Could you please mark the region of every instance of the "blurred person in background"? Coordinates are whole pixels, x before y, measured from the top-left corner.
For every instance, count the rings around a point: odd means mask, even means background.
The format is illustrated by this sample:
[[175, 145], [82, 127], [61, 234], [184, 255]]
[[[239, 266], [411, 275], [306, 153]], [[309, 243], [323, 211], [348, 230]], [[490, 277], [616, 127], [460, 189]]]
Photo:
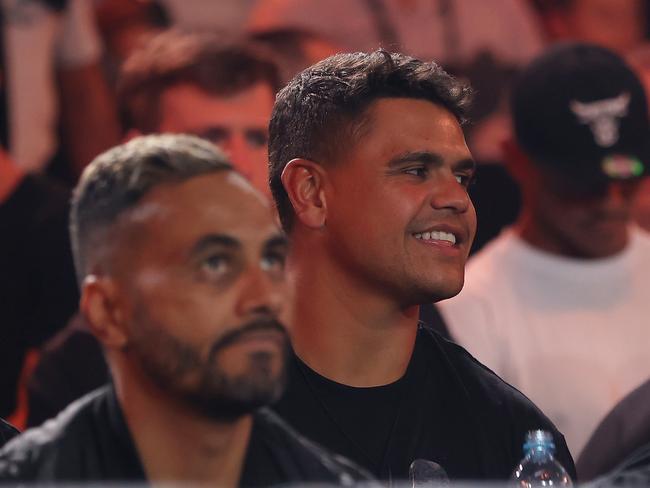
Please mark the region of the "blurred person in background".
[[2, 55], [8, 132], [5, 145], [15, 163], [27, 172], [42, 172], [46, 170], [73, 183], [86, 164], [97, 154], [118, 141], [119, 131], [114, 103], [100, 68], [101, 44], [96, 33], [91, 1], [83, 0], [7, 0], [0, 7], [3, 29]]
[[[229, 150], [235, 166], [263, 193], [268, 194], [267, 145], [268, 122], [280, 74], [277, 65], [253, 46], [220, 42], [213, 34], [189, 34], [173, 31], [152, 38], [128, 59], [119, 80], [120, 94], [119, 100], [127, 137], [154, 132], [169, 132], [190, 133], [204, 137]], [[105, 383], [108, 378], [108, 371], [99, 345], [81, 317], [77, 317], [43, 349], [38, 363], [28, 381], [27, 425], [34, 426], [53, 416], [75, 399]]]
[[306, 435], [357, 462], [383, 480], [407, 480], [411, 465], [433, 464], [451, 479], [508, 479], [521, 457], [521, 445], [527, 430], [541, 428], [550, 431], [558, 448], [558, 458], [573, 476], [574, 466], [561, 434], [534, 405], [455, 344], [445, 340], [419, 320], [419, 306], [455, 295], [462, 288], [465, 264], [475, 232], [475, 212], [467, 192], [475, 166], [461, 130], [472, 91], [433, 63], [426, 63], [402, 54], [380, 50], [370, 53], [337, 54], [299, 73], [277, 96], [270, 127], [269, 156], [271, 187], [282, 224], [291, 241], [287, 267], [293, 294], [290, 311], [293, 349], [289, 364], [289, 380], [286, 393], [274, 407], [280, 415]]
[[[554, 42], [572, 40], [595, 43], [615, 51], [624, 56], [639, 76], [646, 89], [646, 97], [650, 92], [650, 64], [649, 59], [650, 45], [648, 41], [648, 0], [530, 0], [539, 14], [548, 42]], [[635, 221], [645, 229], [650, 231], [650, 179], [646, 178], [637, 194], [634, 215]]]
[[[496, 69], [488, 63], [480, 62], [472, 65], [466, 72], [486, 102], [471, 114], [475, 124], [468, 133], [468, 143], [478, 163], [477, 184], [470, 190], [477, 210], [479, 224], [472, 253], [477, 251], [500, 233], [503, 228], [513, 224], [521, 207], [521, 195], [516, 184], [503, 166], [503, 143], [512, 137], [508, 99], [512, 77], [519, 67], [511, 66], [509, 71]], [[622, 55], [629, 55], [643, 49], [647, 44], [647, 0], [525, 0], [538, 15], [540, 30], [546, 43], [571, 40], [591, 42], [611, 49]], [[634, 219], [645, 228], [650, 230], [650, 182], [644, 182], [638, 193]]]
[[[0, 238], [0, 318], [2, 337], [0, 344], [0, 417], [10, 417], [19, 425], [24, 422], [20, 412], [16, 412], [20, 374], [29, 350], [39, 346], [63, 327], [77, 308], [78, 296], [67, 228], [69, 191], [64, 186], [43, 175], [28, 171], [17, 163], [8, 152], [3, 138], [0, 147]], [[7, 113], [0, 110], [0, 135], [9, 135], [8, 120], [1, 115]], [[4, 71], [0, 71], [0, 101], [6, 95]]]
[[456, 297], [439, 304], [452, 336], [486, 365], [537, 403], [564, 433], [572, 453], [577, 456], [600, 420], [620, 399], [650, 376], [647, 346], [650, 342], [648, 290], [650, 286], [650, 236], [632, 223], [632, 208], [650, 163], [648, 114], [645, 93], [637, 76], [616, 53], [594, 45], [576, 43], [555, 47], [531, 63], [516, 82], [511, 101], [515, 139], [508, 147], [508, 167], [521, 188], [524, 203], [516, 223], [474, 256], [468, 265], [465, 289]]
[[[115, 108], [98, 65], [101, 48], [94, 27], [91, 3], [84, 0], [8, 0], [0, 5], [0, 56], [2, 79], [0, 87], [0, 232], [2, 236], [0, 254], [3, 339], [0, 343], [0, 415], [10, 415], [16, 407], [17, 382], [27, 350], [40, 345], [64, 325], [76, 309], [77, 295], [68, 240], [67, 223], [69, 193], [65, 184], [73, 182], [88, 161], [102, 150], [117, 142], [119, 135]], [[62, 185], [52, 180], [52, 175], [65, 181]]]
[[190, 133], [211, 141], [228, 153], [235, 167], [261, 191], [268, 194], [267, 145], [269, 120], [275, 93], [279, 87], [280, 74], [277, 66], [266, 51], [244, 40], [234, 41], [216, 35], [184, 33], [173, 31], [156, 36], [131, 55], [124, 65], [118, 83], [119, 106], [125, 130], [132, 135], [159, 132]]
[[105, 73], [110, 82], [111, 87], [115, 88], [121, 66], [134, 50], [144, 44], [147, 40], [170, 26], [171, 21], [166, 10], [158, 0], [95, 0], [94, 11], [99, 32], [105, 48], [102, 62]]
[[288, 335], [278, 316], [287, 293], [284, 271], [286, 244], [267, 199], [231, 167], [225, 155], [208, 142], [192, 136], [156, 135], [137, 138], [100, 155], [87, 167], [75, 191], [71, 211], [71, 237], [82, 295], [80, 309], [103, 346], [114, 381], [71, 405], [55, 419], [10, 441], [0, 452], [0, 480], [28, 482], [190, 482], [227, 487], [271, 485], [302, 482], [349, 484], [367, 477], [354, 466], [301, 437], [264, 406], [276, 400], [284, 389]]
[[29, 350], [38, 347], [64, 326], [77, 309], [78, 296], [67, 228], [67, 220], [69, 193], [67, 189], [44, 176], [26, 172], [13, 162], [5, 151], [0, 148], [0, 248], [0, 293], [2, 336], [0, 343], [0, 416], [7, 417], [13, 414], [18, 404], [17, 399], [20, 373]]

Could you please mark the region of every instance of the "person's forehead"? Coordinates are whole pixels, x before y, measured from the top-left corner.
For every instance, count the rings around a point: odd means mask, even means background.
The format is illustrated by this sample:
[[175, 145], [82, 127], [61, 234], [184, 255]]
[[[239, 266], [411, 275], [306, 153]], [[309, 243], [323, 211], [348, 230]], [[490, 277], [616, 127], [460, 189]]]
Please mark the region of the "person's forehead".
[[252, 85], [236, 92], [226, 95], [203, 90], [200, 86], [192, 83], [181, 83], [175, 84], [162, 91], [160, 102], [160, 131], [178, 131], [195, 129], [205, 126], [235, 127], [244, 124], [254, 124], [266, 126], [270, 117], [274, 100], [271, 85], [262, 80]]
[[165, 183], [154, 188], [132, 209], [126, 214], [124, 222], [132, 229], [140, 229], [141, 237], [148, 241], [154, 242], [156, 246], [186, 246], [208, 234], [226, 234], [250, 243], [261, 241], [276, 233], [277, 229], [266, 199], [255, 190], [251, 186], [241, 175], [233, 171], [218, 171], [191, 178], [182, 182]]
[[456, 116], [444, 107], [428, 100], [405, 98], [381, 98], [371, 103], [364, 113], [363, 127], [354, 149], [371, 152], [397, 153], [404, 150], [429, 151], [444, 154], [448, 154], [452, 157], [465, 158], [470, 156], [466, 145], [463, 131]]

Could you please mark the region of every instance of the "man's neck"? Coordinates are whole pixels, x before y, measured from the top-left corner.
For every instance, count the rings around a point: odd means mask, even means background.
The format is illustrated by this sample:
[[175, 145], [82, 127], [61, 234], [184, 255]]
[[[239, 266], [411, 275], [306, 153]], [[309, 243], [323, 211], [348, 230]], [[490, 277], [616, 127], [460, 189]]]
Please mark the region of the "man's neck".
[[339, 383], [357, 387], [379, 386], [394, 382], [403, 376], [410, 360], [416, 338], [419, 307], [414, 307], [404, 310], [381, 295], [350, 280], [344, 271], [313, 259], [306, 266], [298, 266], [290, 258], [289, 271], [295, 295], [291, 312], [292, 344], [297, 355], [310, 367], [323, 376]]
[[200, 416], [190, 409], [172, 400], [164, 393], [146, 381], [141, 381], [140, 373], [115, 375], [118, 398], [148, 480], [152, 482], [186, 482], [224, 487], [236, 487], [241, 476], [253, 421], [252, 416], [248, 415], [231, 422], [219, 422]]

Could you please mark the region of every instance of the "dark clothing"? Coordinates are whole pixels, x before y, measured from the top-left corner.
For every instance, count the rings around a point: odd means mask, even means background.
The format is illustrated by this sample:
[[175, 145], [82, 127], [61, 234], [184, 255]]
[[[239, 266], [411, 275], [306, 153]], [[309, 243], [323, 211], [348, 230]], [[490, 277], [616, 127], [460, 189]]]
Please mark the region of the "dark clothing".
[[436, 305], [434, 304], [425, 304], [420, 306], [419, 319], [420, 324], [437, 332], [441, 336], [446, 339], [451, 340], [450, 334], [446, 324]]
[[627, 395], [604, 419], [592, 435], [579, 457], [577, 464], [578, 472], [582, 481], [590, 480], [609, 472], [643, 446], [650, 444], [650, 380]]
[[0, 448], [8, 441], [19, 434], [19, 431], [10, 424], [0, 418]]
[[393, 384], [371, 388], [354, 388], [331, 381], [319, 375], [308, 367], [294, 354], [290, 360], [288, 389], [274, 409], [297, 429], [326, 447], [355, 461], [381, 479], [401, 480], [408, 479], [408, 468], [415, 459], [421, 458], [436, 462], [443, 467], [452, 480], [507, 480], [523, 456], [522, 446], [527, 431], [534, 429], [548, 430], [553, 436], [557, 449], [557, 459], [575, 479], [575, 468], [563, 437], [546, 417], [524, 396], [477, 361], [462, 348], [424, 327], [420, 326], [411, 360], [404, 376]]
[[[28, 403], [28, 427], [36, 426], [53, 417], [75, 400], [89, 392], [100, 387], [109, 381], [108, 370], [101, 347], [86, 325], [82, 317], [78, 314], [67, 326], [48, 342], [42, 350], [38, 362], [27, 383]], [[431, 303], [420, 307], [420, 322], [436, 331], [445, 338], [450, 338], [446, 326], [436, 306]]]
[[69, 192], [53, 183], [40, 177], [27, 175], [11, 196], [0, 205], [0, 324], [2, 335], [0, 343], [0, 416], [10, 416], [16, 405], [16, 389], [25, 354], [29, 348], [37, 347], [64, 326], [77, 308], [78, 294], [68, 235], [68, 206]]
[[[40, 482], [57, 481], [73, 482], [98, 481], [105, 482], [146, 481], [145, 473], [112, 386], [107, 386], [87, 395], [72, 404], [55, 419], [38, 428], [29, 430], [6, 445], [0, 453], [0, 481], [18, 480]], [[244, 486], [265, 486], [294, 482], [324, 482], [349, 485], [356, 481], [368, 479], [368, 475], [342, 458], [331, 454], [300, 436], [268, 409], [260, 409], [254, 416], [254, 421], [240, 484]]]
[[108, 369], [101, 346], [95, 337], [90, 331], [81, 315], [77, 315], [67, 326], [48, 342], [42, 350], [38, 362], [27, 383], [28, 403], [28, 413], [27, 426], [31, 427], [39, 425], [46, 420], [55, 416], [71, 403], [87, 393], [105, 385], [109, 380]]
[[589, 484], [592, 488], [609, 488], [613, 486], [631, 487], [632, 486], [645, 487], [650, 486], [650, 443], [648, 443], [638, 449], [612, 471], [603, 476], [596, 479]]

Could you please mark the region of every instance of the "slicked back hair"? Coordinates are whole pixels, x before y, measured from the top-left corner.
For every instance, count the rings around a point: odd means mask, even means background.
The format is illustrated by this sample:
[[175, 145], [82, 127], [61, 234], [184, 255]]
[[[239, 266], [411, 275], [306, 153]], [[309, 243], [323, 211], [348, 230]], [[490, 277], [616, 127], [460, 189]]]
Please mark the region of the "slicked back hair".
[[323, 164], [334, 163], [338, 154], [358, 142], [366, 117], [367, 110], [373, 101], [383, 98], [406, 98], [426, 100], [441, 106], [453, 114], [463, 124], [471, 99], [471, 88], [448, 74], [435, 62], [423, 62], [409, 56], [380, 49], [371, 53], [356, 53], [338, 54], [325, 59], [301, 72], [278, 93], [270, 122], [269, 145], [269, 170], [270, 186], [284, 230], [288, 232], [292, 229], [294, 214], [292, 206], [281, 180], [282, 173], [287, 163], [294, 158], [304, 158]]
[[88, 256], [97, 245], [95, 238], [100, 231], [109, 229], [122, 213], [133, 207], [153, 188], [165, 183], [181, 182], [208, 173], [234, 170], [223, 152], [209, 142], [194, 136], [164, 134], [139, 137], [108, 150], [94, 159], [84, 171], [73, 194], [70, 215], [70, 234], [78, 281], [81, 286], [87, 272]]
[[181, 83], [190, 83], [210, 94], [222, 97], [232, 96], [260, 82], [268, 84], [274, 94], [280, 87], [280, 70], [271, 52], [259, 44], [249, 40], [210, 33], [190, 33], [177, 30], [170, 30], [152, 38], [128, 57], [122, 68], [117, 83], [118, 108], [124, 130], [135, 129], [144, 134], [157, 132], [161, 121], [160, 102], [164, 90]]

